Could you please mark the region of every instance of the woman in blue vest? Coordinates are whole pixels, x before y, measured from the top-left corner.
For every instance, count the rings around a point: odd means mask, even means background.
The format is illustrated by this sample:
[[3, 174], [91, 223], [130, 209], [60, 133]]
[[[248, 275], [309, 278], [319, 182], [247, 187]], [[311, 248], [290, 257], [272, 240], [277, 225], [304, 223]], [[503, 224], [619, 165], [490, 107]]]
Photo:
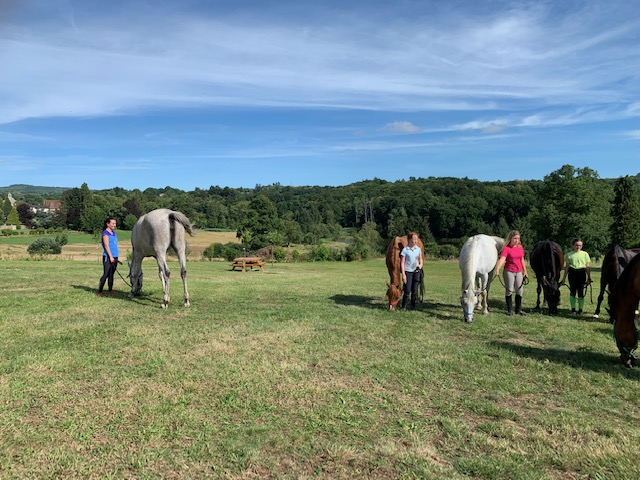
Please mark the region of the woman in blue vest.
[[115, 218], [110, 217], [105, 220], [101, 237], [103, 250], [103, 274], [100, 280], [97, 296], [103, 297], [103, 289], [106, 281], [108, 284], [109, 293], [114, 295], [113, 286], [115, 273], [117, 268], [119, 252], [118, 247], [118, 240], [115, 232], [116, 224]]

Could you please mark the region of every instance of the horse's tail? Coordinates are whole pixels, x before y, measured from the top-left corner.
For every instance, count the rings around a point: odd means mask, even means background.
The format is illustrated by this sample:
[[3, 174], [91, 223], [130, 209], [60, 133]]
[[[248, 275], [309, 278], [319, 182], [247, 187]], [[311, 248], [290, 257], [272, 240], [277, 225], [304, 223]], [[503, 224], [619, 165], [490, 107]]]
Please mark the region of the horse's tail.
[[181, 224], [182, 224], [186, 231], [192, 236], [194, 236], [193, 232], [193, 228], [188, 218], [181, 212], [174, 211], [169, 214], [169, 218], [172, 222], [176, 221]]

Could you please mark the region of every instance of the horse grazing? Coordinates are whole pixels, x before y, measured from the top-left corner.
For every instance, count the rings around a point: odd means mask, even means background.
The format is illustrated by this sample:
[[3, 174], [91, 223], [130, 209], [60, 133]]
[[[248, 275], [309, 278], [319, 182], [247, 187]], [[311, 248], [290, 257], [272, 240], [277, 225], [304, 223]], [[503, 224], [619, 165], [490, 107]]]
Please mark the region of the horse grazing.
[[[401, 269], [401, 263], [402, 259], [400, 256], [401, 251], [408, 244], [408, 240], [407, 236], [397, 236], [392, 239], [387, 248], [386, 255], [386, 263], [390, 279], [387, 283], [387, 290], [386, 295], [388, 299], [388, 311], [394, 311], [398, 302], [401, 297], [403, 289]], [[421, 250], [424, 259], [424, 246], [422, 240], [418, 236], [416, 244]], [[421, 279], [419, 289], [419, 298], [422, 299], [424, 295], [424, 283]]]
[[472, 323], [474, 310], [478, 305], [478, 297], [482, 296], [481, 306], [484, 314], [488, 314], [488, 298], [490, 285], [494, 275], [494, 271], [498, 258], [499, 252], [505, 242], [503, 238], [479, 234], [469, 238], [462, 247], [459, 259], [459, 266], [462, 276], [461, 299], [465, 322]]
[[637, 311], [640, 299], [640, 255], [636, 255], [621, 274], [609, 296], [609, 310], [614, 326], [614, 337], [620, 353], [620, 359], [625, 366], [630, 367], [636, 364], [639, 360], [635, 357], [634, 352], [638, 346], [639, 338], [640, 321]]
[[601, 305], [605, 295], [605, 291], [612, 292], [616, 282], [625, 268], [633, 257], [640, 253], [640, 248], [626, 249], [614, 243], [607, 251], [604, 256], [601, 268], [600, 291], [597, 301], [597, 305], [593, 317], [598, 318], [600, 313]]
[[540, 294], [543, 289], [543, 306], [548, 304], [548, 314], [553, 315], [558, 314], [558, 307], [560, 300], [560, 285], [559, 283], [560, 275], [564, 266], [564, 255], [562, 249], [559, 244], [550, 240], [544, 240], [535, 244], [530, 255], [530, 264], [535, 273], [537, 281], [537, 298], [536, 309], [540, 309]]
[[156, 209], [139, 218], [132, 231], [132, 261], [130, 265], [131, 289], [131, 296], [140, 295], [143, 281], [142, 262], [143, 258], [151, 256], [155, 258], [157, 263], [164, 294], [162, 308], [167, 308], [170, 297], [169, 292], [170, 272], [166, 262], [166, 253], [170, 246], [175, 250], [179, 260], [184, 291], [184, 307], [190, 307], [187, 285], [186, 256], [186, 242], [185, 231], [193, 236], [192, 227], [187, 217], [180, 212], [163, 209]]

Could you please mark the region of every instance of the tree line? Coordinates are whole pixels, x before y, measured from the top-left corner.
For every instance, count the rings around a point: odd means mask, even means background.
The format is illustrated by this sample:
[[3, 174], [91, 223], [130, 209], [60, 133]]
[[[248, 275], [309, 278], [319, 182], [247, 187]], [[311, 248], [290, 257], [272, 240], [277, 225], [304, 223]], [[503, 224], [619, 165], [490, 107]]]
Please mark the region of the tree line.
[[318, 245], [323, 240], [344, 238], [346, 229], [355, 243], [379, 250], [390, 237], [416, 231], [427, 244], [427, 251], [442, 249], [457, 250], [469, 236], [480, 233], [504, 237], [512, 229], [520, 230], [525, 247], [548, 237], [568, 248], [574, 236], [583, 238], [587, 250], [598, 256], [613, 242], [628, 247], [640, 245], [640, 174], [613, 179], [603, 179], [592, 169], [566, 165], [539, 180], [486, 182], [465, 178], [413, 178], [392, 182], [374, 179], [339, 187], [258, 185], [254, 188], [214, 187], [184, 191], [170, 187], [127, 190], [119, 187], [106, 190], [91, 190], [87, 184], [55, 193], [48, 191], [48, 199], [61, 199], [62, 209], [54, 215], [34, 214], [30, 207], [42, 201], [43, 192], [32, 189], [11, 191], [18, 204], [13, 208], [1, 193], [0, 224], [15, 219], [31, 228], [61, 227], [88, 232], [99, 231], [105, 218], [112, 215], [121, 228], [130, 230], [141, 215], [156, 208], [168, 208], [181, 211], [199, 228], [237, 231], [238, 236], [253, 251], [268, 245], [285, 246], [296, 244]]

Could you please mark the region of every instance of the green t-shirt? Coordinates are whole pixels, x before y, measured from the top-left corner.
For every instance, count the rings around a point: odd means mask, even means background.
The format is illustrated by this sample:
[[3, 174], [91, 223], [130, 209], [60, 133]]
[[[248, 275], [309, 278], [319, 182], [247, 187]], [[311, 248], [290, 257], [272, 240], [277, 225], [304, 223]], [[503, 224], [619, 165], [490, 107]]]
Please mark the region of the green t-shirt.
[[590, 257], [588, 253], [584, 251], [579, 251], [577, 252], [572, 252], [568, 254], [565, 258], [566, 262], [569, 266], [571, 268], [577, 269], [581, 269], [586, 268], [587, 265], [590, 264]]

